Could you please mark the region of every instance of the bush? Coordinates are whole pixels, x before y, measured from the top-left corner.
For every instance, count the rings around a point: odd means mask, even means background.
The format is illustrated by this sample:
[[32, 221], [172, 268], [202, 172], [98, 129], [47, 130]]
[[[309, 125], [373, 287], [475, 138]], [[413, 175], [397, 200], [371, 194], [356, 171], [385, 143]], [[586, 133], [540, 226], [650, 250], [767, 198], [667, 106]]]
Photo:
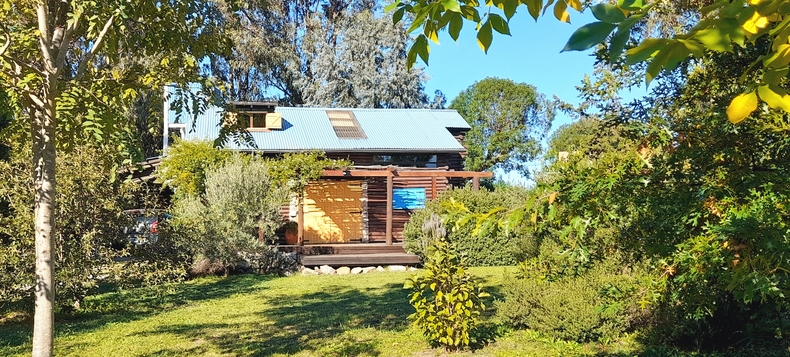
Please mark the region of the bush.
[[641, 267], [637, 269], [625, 268], [619, 262], [620, 258], [618, 254], [614, 256], [577, 275], [565, 275], [554, 281], [547, 279], [537, 271], [533, 271], [531, 275], [523, 278], [510, 278], [503, 286], [504, 301], [497, 302], [497, 314], [506, 322], [516, 327], [534, 329], [555, 338], [580, 342], [605, 341], [615, 339], [623, 333], [633, 329], [646, 321], [649, 311], [639, 307], [641, 289], [646, 269]]
[[178, 233], [180, 243], [196, 255], [196, 261], [203, 259], [223, 264], [226, 274], [239, 265], [245, 263], [241, 253], [255, 253], [274, 238], [274, 231], [281, 223], [279, 212], [280, 206], [288, 199], [288, 188], [274, 184], [270, 177], [268, 164], [260, 158], [235, 155], [225, 165], [207, 172], [205, 184], [205, 193], [200, 196], [191, 196], [180, 200], [175, 204], [173, 224]]
[[[113, 152], [99, 147], [87, 146], [77, 146], [66, 152], [59, 154], [57, 160], [57, 170], [58, 188], [54, 216], [57, 229], [53, 237], [56, 272], [56, 303], [59, 308], [79, 308], [84, 297], [97, 287], [100, 281], [124, 278], [110, 276], [113, 271], [108, 269], [117, 253], [111, 247], [118, 238], [119, 228], [123, 220], [121, 213], [123, 204], [130, 192], [119, 180], [113, 180]], [[30, 267], [34, 266], [33, 213], [33, 182], [29, 148], [19, 147], [10, 160], [0, 162], [0, 223], [0, 301], [12, 302], [31, 299], [35, 278], [33, 271]]]
[[[455, 350], [468, 347], [471, 343], [470, 334], [478, 322], [479, 315], [486, 308], [481, 299], [488, 296], [465, 268], [459, 256], [443, 238], [439, 238], [431, 244], [425, 265], [425, 270], [422, 274], [411, 277], [403, 287], [414, 290], [409, 301], [416, 311], [409, 317], [422, 331], [432, 344], [444, 346], [447, 350]], [[443, 228], [439, 224], [432, 227], [436, 232], [427, 236], [440, 236]]]
[[434, 214], [441, 216], [449, 232], [446, 239], [461, 253], [466, 255], [467, 263], [471, 266], [491, 266], [514, 265], [522, 258], [535, 255], [537, 244], [529, 229], [523, 224], [508, 232], [501, 230], [487, 234], [485, 230], [478, 234], [474, 234], [475, 221], [462, 223], [462, 217], [450, 215], [450, 206], [455, 202], [461, 203], [473, 213], [486, 213], [498, 207], [512, 208], [517, 206], [527, 198], [529, 191], [522, 188], [513, 187], [497, 188], [493, 191], [481, 190], [476, 191], [468, 187], [451, 189], [439, 195], [437, 200], [427, 202], [426, 207], [415, 212], [404, 228], [404, 249], [425, 259], [425, 248], [431, 244], [425, 240], [422, 230], [423, 224]]

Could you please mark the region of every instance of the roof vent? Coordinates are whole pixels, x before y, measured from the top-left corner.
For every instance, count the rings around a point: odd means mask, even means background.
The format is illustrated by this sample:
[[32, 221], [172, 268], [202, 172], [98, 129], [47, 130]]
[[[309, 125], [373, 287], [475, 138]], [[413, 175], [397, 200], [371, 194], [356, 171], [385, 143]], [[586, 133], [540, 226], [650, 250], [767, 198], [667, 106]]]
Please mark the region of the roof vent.
[[338, 138], [345, 139], [366, 139], [366, 136], [355, 117], [352, 111], [336, 110], [327, 110], [326, 113]]

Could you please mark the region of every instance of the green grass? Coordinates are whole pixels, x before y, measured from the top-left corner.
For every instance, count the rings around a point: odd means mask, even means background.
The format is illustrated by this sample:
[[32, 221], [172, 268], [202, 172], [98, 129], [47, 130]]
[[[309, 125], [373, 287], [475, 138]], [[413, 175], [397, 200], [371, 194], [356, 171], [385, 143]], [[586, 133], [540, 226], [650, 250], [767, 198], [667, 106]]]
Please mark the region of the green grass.
[[[57, 317], [55, 351], [58, 356], [415, 356], [444, 355], [444, 350], [431, 348], [418, 330], [410, 326], [406, 318], [412, 311], [402, 285], [409, 273], [388, 273], [362, 275], [273, 277], [250, 275], [195, 280], [185, 283], [102, 294], [88, 298], [80, 312]], [[473, 352], [464, 352], [452, 355], [499, 356], [562, 356], [591, 355], [632, 356], [637, 347], [633, 342], [607, 345], [582, 345], [546, 339], [531, 331], [505, 331], [491, 322], [492, 310], [486, 316], [488, 331], [495, 340]], [[0, 324], [0, 356], [17, 356], [30, 355], [30, 321], [7, 321]], [[506, 267], [472, 269], [496, 298]]]

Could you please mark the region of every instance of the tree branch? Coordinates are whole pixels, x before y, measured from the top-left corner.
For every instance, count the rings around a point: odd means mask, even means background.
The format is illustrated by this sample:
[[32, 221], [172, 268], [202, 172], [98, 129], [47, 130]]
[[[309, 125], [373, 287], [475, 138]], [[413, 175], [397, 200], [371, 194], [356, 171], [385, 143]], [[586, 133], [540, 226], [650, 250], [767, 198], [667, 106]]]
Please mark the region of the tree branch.
[[45, 2], [40, 2], [37, 7], [37, 13], [39, 32], [39, 42], [41, 49], [42, 55], [45, 65], [45, 69], [50, 72], [55, 72], [55, 67], [52, 59], [52, 55], [50, 49], [51, 45], [49, 37], [48, 17], [48, 7]]
[[[34, 73], [43, 77], [44, 76], [44, 72], [36, 68], [32, 65], [7, 54], [0, 54], [0, 57], [4, 58], [8, 61], [19, 67], [22, 67]], [[16, 70], [14, 74], [21, 79], [21, 70]]]
[[58, 70], [62, 70], [64, 66], [67, 52], [67, 48], [70, 44], [73, 33], [75, 31], [82, 16], [82, 12], [78, 12], [76, 19], [72, 23], [68, 25], [63, 35], [58, 51], [58, 56], [56, 61], [56, 65]]
[[9, 30], [7, 29], [5, 25], [1, 24], [0, 25], [0, 31], [1, 29], [5, 36], [5, 42], [1, 48], [0, 46], [0, 56], [3, 56], [6, 51], [7, 51], [11, 44], [11, 38]]
[[83, 75], [86, 68], [89, 63], [95, 55], [102, 43], [105, 37], [108, 32], [114, 21], [115, 15], [112, 15], [107, 21], [104, 26], [101, 32], [100, 32], [91, 49], [88, 53], [79, 64], [76, 75], [75, 76], [75, 80], [80, 80]]

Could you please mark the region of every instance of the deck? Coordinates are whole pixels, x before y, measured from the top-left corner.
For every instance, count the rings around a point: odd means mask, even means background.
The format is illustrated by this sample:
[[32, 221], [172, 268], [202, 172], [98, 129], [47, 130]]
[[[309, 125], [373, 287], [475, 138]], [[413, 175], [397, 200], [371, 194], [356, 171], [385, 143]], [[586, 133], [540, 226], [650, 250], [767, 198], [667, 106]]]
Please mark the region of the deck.
[[348, 243], [344, 244], [321, 244], [300, 246], [296, 245], [280, 245], [280, 250], [286, 252], [296, 252], [300, 263], [305, 266], [316, 266], [327, 265], [335, 267], [344, 266], [352, 267], [363, 266], [408, 265], [420, 265], [420, 260], [418, 256], [406, 252], [401, 244], [387, 245], [383, 243]]

